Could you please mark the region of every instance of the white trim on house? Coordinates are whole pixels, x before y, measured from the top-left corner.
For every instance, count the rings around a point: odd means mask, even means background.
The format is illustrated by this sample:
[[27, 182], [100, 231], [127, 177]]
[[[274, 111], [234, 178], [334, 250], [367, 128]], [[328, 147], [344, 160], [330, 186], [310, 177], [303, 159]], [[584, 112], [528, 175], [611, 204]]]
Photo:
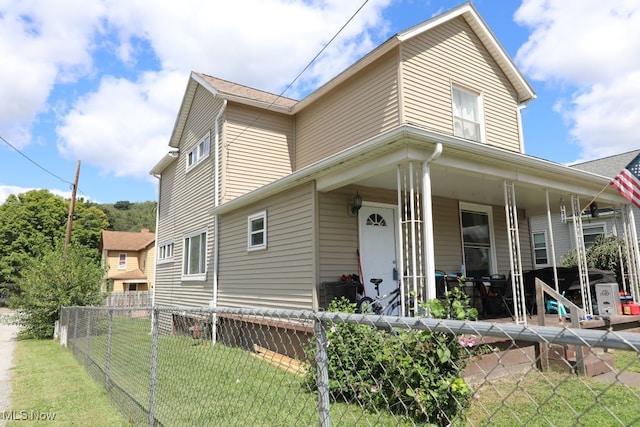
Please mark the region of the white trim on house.
[[[489, 246], [490, 261], [489, 270], [489, 275], [497, 273], [496, 242], [495, 238], [493, 214], [492, 206], [460, 201], [459, 204], [459, 212], [460, 230], [463, 231], [462, 216], [462, 211], [471, 212], [475, 212], [487, 215], [489, 230], [489, 237], [490, 241]], [[461, 258], [465, 264], [464, 272], [466, 276], [468, 274], [464, 252], [465, 248], [464, 237], [461, 233], [461, 249], [462, 251]]]
[[[206, 228], [183, 234], [182, 268], [181, 266], [182, 275], [181, 280], [186, 281], [205, 281], [207, 273], [208, 257], [207, 245], [208, 235]], [[200, 241], [198, 250], [200, 254], [198, 261], [200, 265], [198, 273], [187, 273], [188, 268], [187, 261], [188, 263], [191, 247], [188, 248], [187, 240], [191, 241], [192, 238], [197, 236], [204, 236], [204, 239]], [[201, 267], [202, 271], [199, 271]]]
[[[267, 211], [263, 209], [263, 211], [247, 216], [247, 250], [250, 251], [263, 250], [267, 249], [267, 235], [268, 231], [267, 220]], [[254, 225], [259, 225], [259, 221], [262, 221], [262, 228], [255, 228]], [[254, 244], [254, 237], [258, 237], [258, 242]]]

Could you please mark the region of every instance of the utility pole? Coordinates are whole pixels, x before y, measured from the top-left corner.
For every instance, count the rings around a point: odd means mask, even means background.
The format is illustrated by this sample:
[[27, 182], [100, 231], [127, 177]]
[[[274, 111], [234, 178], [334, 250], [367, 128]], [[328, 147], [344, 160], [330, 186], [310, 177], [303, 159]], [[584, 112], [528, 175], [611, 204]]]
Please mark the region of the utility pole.
[[69, 210], [68, 217], [66, 233], [65, 238], [65, 244], [64, 249], [66, 254], [67, 247], [68, 247], [71, 241], [72, 227], [74, 213], [75, 207], [76, 196], [79, 177], [80, 167], [80, 160], [78, 160], [77, 163], [74, 181], [72, 188], [72, 193]]

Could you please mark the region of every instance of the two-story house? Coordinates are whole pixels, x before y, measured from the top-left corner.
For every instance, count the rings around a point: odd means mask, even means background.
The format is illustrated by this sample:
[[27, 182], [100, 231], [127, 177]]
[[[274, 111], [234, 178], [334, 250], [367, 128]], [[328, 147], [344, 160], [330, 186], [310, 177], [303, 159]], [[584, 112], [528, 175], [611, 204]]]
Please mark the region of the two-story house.
[[110, 292], [146, 291], [152, 290], [154, 280], [155, 254], [155, 234], [147, 229], [143, 229], [139, 232], [102, 231], [100, 249], [102, 256], [102, 265], [106, 267], [105, 291]]
[[[169, 144], [171, 150], [150, 172], [160, 179], [155, 304], [162, 305], [318, 309], [320, 285], [350, 273], [359, 273], [369, 295], [374, 293], [370, 278], [382, 278], [381, 293], [400, 286], [407, 296], [411, 291], [428, 298], [436, 295], [436, 270], [478, 276], [500, 273], [511, 276], [513, 285], [520, 288], [522, 271], [533, 268], [528, 217], [546, 213], [549, 200], [570, 199], [572, 195], [587, 200], [608, 183], [604, 177], [524, 154], [521, 112], [536, 94], [471, 4], [465, 4], [397, 34], [299, 102], [196, 72], [191, 74]], [[620, 205], [627, 203], [612, 187], [601, 194], [600, 204]]]

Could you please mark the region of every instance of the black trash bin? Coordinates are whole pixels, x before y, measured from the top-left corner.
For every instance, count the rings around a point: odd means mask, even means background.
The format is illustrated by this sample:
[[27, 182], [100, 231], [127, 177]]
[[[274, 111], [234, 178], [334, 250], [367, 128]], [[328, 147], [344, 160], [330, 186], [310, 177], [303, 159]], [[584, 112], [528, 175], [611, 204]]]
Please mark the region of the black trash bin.
[[326, 310], [331, 302], [332, 301], [337, 298], [344, 297], [348, 299], [351, 303], [356, 303], [356, 296], [359, 283], [354, 281], [337, 281], [333, 282], [324, 282], [320, 284], [319, 291], [319, 308]]

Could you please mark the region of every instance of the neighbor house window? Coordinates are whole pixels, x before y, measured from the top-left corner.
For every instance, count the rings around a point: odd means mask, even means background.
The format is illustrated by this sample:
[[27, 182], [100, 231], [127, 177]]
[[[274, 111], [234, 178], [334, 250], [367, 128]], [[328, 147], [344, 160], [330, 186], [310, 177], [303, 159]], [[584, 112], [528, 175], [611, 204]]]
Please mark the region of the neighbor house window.
[[127, 254], [125, 253], [120, 253], [119, 256], [118, 265], [118, 269], [122, 270], [126, 269], [127, 261]]
[[158, 248], [158, 261], [161, 262], [167, 262], [173, 260], [174, 244], [173, 242], [162, 243]]
[[534, 232], [532, 235], [533, 246], [534, 256], [534, 261], [537, 266], [541, 266], [548, 265], [549, 262], [547, 252], [547, 243], [546, 234], [545, 230], [540, 232]]
[[129, 283], [128, 285], [128, 289], [126, 290], [131, 291], [135, 291], [139, 290], [137, 288], [137, 284], [135, 283]]
[[248, 217], [248, 250], [266, 249], [267, 245], [267, 215], [266, 210]]
[[454, 86], [452, 90], [453, 118], [454, 132], [454, 136], [479, 142], [484, 140], [483, 132], [482, 107], [482, 100], [481, 95], [464, 90]]
[[604, 236], [606, 231], [604, 224], [590, 224], [586, 225], [583, 225], [583, 234], [585, 246], [587, 248], [592, 247], [599, 236]]
[[184, 239], [183, 270], [183, 276], [189, 279], [204, 280], [206, 271], [206, 249], [207, 245], [206, 238], [206, 230], [192, 234], [186, 235]]
[[193, 167], [208, 156], [210, 151], [210, 135], [208, 132], [198, 143], [192, 150], [187, 153], [187, 160], [186, 165], [188, 170]]

